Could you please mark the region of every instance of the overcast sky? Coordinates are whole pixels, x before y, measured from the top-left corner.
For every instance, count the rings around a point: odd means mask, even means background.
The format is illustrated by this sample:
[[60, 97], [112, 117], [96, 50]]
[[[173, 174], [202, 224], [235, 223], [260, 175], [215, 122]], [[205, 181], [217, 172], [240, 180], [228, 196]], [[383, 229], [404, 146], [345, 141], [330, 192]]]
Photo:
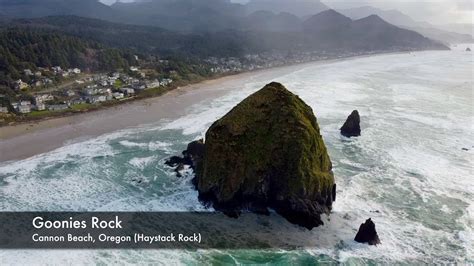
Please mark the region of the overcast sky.
[[[435, 24], [464, 23], [473, 24], [474, 9], [473, 0], [391, 0], [387, 1], [383, 0], [323, 0], [324, 3], [333, 8], [347, 8], [358, 7], [368, 5], [382, 9], [396, 9], [408, 15], [414, 19], [420, 21], [426, 21]], [[103, 2], [109, 4], [115, 2], [115, 0], [100, 0]], [[234, 2], [239, 2], [244, 3], [248, 0], [231, 0]], [[131, 2], [134, 0], [122, 0], [122, 2]]]

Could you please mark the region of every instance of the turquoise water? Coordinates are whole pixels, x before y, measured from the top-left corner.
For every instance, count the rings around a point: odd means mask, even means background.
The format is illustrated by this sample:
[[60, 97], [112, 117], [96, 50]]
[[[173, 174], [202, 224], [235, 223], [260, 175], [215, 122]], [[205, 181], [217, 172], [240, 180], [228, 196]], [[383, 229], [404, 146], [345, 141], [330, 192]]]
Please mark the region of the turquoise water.
[[[180, 153], [189, 141], [202, 137], [211, 123], [223, 115], [242, 99], [271, 81], [279, 81], [313, 107], [334, 165], [338, 194], [333, 213], [325, 219], [327, 224], [306, 233], [313, 244], [311, 248], [292, 250], [208, 250], [190, 251], [170, 250], [60, 251], [0, 251], [0, 264], [88, 264], [127, 263], [198, 264], [309, 264], [343, 263], [352, 264], [381, 263], [423, 263], [474, 262], [474, 122], [474, 86], [472, 54], [459, 50], [383, 55], [322, 64], [316, 63], [290, 69], [284, 76], [278, 71], [253, 76], [248, 80], [239, 80], [239, 88], [215, 99], [208, 99], [189, 107], [184, 116], [172, 121], [159, 120], [154, 123], [110, 133], [85, 141], [73, 142], [56, 150], [27, 159], [0, 165], [0, 211], [170, 211], [203, 210], [190, 183], [191, 173], [182, 178], [176, 178], [172, 170], [163, 166], [167, 157]], [[376, 247], [355, 243], [353, 238], [359, 225], [370, 216], [375, 221], [382, 244]], [[362, 137], [348, 140], [340, 136], [338, 129], [353, 109], [359, 109], [362, 121]], [[272, 219], [269, 225], [283, 229], [295, 227], [281, 219]]]

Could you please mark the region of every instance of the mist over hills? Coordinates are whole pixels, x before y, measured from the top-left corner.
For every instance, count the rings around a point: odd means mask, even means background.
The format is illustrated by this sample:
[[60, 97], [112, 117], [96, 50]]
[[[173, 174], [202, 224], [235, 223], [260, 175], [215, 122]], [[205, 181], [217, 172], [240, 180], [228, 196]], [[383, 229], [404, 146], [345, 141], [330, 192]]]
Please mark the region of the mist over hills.
[[284, 12], [293, 14], [300, 17], [304, 17], [316, 14], [329, 9], [326, 5], [317, 0], [294, 0], [290, 1], [286, 0], [252, 0], [245, 5], [248, 14], [253, 12], [262, 10], [269, 11], [276, 13]]
[[[105, 5], [95, 0], [0, 0], [0, 8], [6, 17], [23, 19], [15, 19], [11, 24], [25, 28], [44, 28], [83, 38], [89, 38], [110, 46], [128, 49], [143, 53], [164, 54], [178, 54], [197, 57], [216, 56], [240, 56], [275, 51], [280, 53], [325, 51], [330, 52], [386, 51], [403, 50], [446, 49], [448, 48], [415, 32], [399, 28], [386, 22], [378, 16], [369, 16], [365, 18], [354, 20], [326, 7], [318, 1], [300, 0], [294, 2], [287, 0], [275, 0], [271, 6], [268, 0], [254, 0], [245, 5], [233, 3], [229, 0], [157, 0], [129, 3], [116, 3], [110, 6]], [[249, 7], [270, 9], [277, 11], [291, 4], [295, 8], [302, 8], [311, 13], [322, 10], [309, 16], [300, 16], [287, 12], [274, 12], [266, 10], [258, 10], [251, 13]], [[294, 11], [300, 15], [305, 14]]]
[[[175, 31], [190, 33], [199, 32], [214, 32], [232, 29], [241, 30], [254, 30], [276, 32], [297, 32], [302, 30], [302, 23], [309, 17], [330, 8], [318, 0], [252, 0], [245, 4], [234, 3], [229, 0], [143, 0], [125, 3], [117, 2], [109, 6], [95, 0], [0, 0], [0, 16], [12, 18], [36, 18], [48, 16], [57, 16], [72, 15], [100, 19], [120, 23], [153, 26]], [[382, 10], [368, 6], [356, 8], [339, 10], [337, 11], [352, 19], [357, 20], [375, 14], [390, 23], [401, 27], [419, 32], [426, 36], [447, 43], [472, 41], [472, 36], [438, 29], [427, 23], [421, 23], [396, 10]]]
[[363, 6], [361, 7], [346, 9], [338, 9], [337, 11], [355, 20], [363, 18], [374, 14], [379, 16], [386, 21], [397, 26], [416, 31], [429, 38], [446, 43], [457, 43], [472, 42], [473, 38], [470, 31], [459, 31], [457, 32], [452, 29], [441, 29], [440, 26], [435, 26], [425, 22], [417, 21], [405, 14], [397, 10], [383, 10], [368, 6]]

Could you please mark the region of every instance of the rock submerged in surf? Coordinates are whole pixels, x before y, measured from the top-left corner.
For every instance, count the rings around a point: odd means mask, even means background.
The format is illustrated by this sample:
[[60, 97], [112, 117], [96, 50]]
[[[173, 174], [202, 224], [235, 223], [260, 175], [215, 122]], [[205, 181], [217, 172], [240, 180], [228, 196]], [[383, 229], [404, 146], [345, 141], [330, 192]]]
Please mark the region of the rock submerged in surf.
[[206, 134], [204, 158], [198, 162], [195, 168], [196, 177], [194, 183], [199, 193], [200, 200], [233, 217], [237, 217], [243, 209], [258, 213], [268, 213], [268, 208], [273, 209], [292, 223], [311, 229], [322, 224], [321, 214], [329, 214], [335, 197], [335, 184], [331, 161], [321, 135], [317, 121], [312, 109], [297, 96], [288, 91], [284, 86], [278, 83], [270, 83], [262, 89], [245, 99], [210, 127]]
[[197, 167], [200, 163], [204, 156], [205, 146], [202, 139], [198, 140], [189, 143], [186, 150], [182, 152], [182, 157], [174, 156], [166, 160], [165, 163], [167, 165], [175, 168], [175, 171], [179, 178], [181, 176], [181, 171], [184, 170], [184, 166], [190, 166], [196, 173]]
[[344, 124], [340, 129], [341, 134], [346, 137], [350, 138], [351, 137], [356, 137], [361, 135], [360, 121], [360, 117], [358, 111], [354, 110], [349, 116]]
[[375, 228], [375, 224], [370, 218], [365, 221], [365, 223], [361, 224], [359, 230], [356, 235], [354, 240], [357, 242], [362, 243], [367, 243], [370, 245], [376, 245], [381, 243]]

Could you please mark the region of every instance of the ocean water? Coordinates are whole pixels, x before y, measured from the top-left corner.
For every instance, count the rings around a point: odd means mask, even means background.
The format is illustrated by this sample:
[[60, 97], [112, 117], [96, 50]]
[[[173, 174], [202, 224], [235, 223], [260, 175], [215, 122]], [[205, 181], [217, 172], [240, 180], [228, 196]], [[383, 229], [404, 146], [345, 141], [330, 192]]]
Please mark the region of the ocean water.
[[[271, 81], [279, 81], [313, 107], [333, 163], [338, 189], [333, 211], [324, 225], [307, 232], [307, 237], [314, 239], [314, 247], [295, 250], [202, 250], [194, 251], [172, 250], [112, 250], [44, 251], [28, 250], [0, 251], [0, 264], [81, 264], [136, 263], [187, 264], [317, 264], [335, 263], [356, 264], [379, 263], [474, 263], [474, 101], [473, 54], [462, 51], [461, 47], [452, 51], [436, 51], [383, 55], [326, 63], [315, 63], [293, 68], [283, 75], [279, 71], [257, 74], [223, 96], [196, 103], [188, 108], [185, 115], [174, 121], [159, 120], [154, 123], [110, 133], [84, 141], [72, 142], [56, 150], [24, 160], [0, 164], [0, 211], [193, 211], [206, 209], [197, 201], [197, 195], [190, 183], [191, 175], [179, 179], [163, 163], [167, 157], [180, 153], [190, 141], [201, 138], [212, 122], [222, 116], [241, 100]], [[360, 224], [370, 217], [375, 221], [382, 244], [375, 247], [356, 243], [353, 239]], [[353, 109], [358, 109], [361, 115], [362, 137], [351, 139], [341, 137], [338, 130]], [[295, 226], [277, 218], [275, 222], [282, 230]]]

